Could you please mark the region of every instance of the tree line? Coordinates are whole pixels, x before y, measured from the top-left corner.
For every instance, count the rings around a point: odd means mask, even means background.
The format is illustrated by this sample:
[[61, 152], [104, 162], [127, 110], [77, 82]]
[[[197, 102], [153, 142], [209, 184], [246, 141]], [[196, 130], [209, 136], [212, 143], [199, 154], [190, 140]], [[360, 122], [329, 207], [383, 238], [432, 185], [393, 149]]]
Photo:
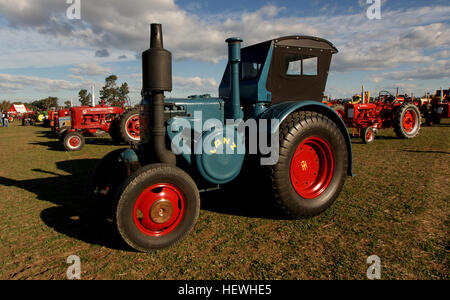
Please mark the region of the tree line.
[[[105, 84], [100, 91], [100, 98], [104, 100], [108, 104], [114, 106], [122, 106], [122, 103], [126, 104], [129, 100], [128, 93], [129, 95], [129, 88], [126, 82], [122, 83], [120, 86], [117, 84], [118, 76], [114, 75], [111, 75], [105, 78]], [[13, 104], [25, 104], [30, 109], [34, 111], [46, 111], [53, 107], [59, 108], [58, 97], [49, 96], [49, 97], [31, 102], [31, 103], [4, 101], [0, 102], [0, 111], [8, 111]], [[85, 89], [83, 89], [78, 92], [79, 101], [82, 106], [87, 106], [91, 105], [91, 94]], [[64, 101], [64, 108], [70, 108], [71, 104], [71, 101]]]

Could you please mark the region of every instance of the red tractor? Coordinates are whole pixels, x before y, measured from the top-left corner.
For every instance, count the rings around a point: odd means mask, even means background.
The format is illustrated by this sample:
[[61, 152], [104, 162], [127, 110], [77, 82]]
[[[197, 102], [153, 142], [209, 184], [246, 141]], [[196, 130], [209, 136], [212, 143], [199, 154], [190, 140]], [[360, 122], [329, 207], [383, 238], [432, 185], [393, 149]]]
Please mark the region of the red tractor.
[[446, 90], [437, 90], [435, 94], [428, 103], [424, 103], [421, 107], [421, 111], [425, 118], [427, 125], [440, 124], [441, 118], [450, 118], [450, 88]]
[[421, 116], [418, 107], [411, 97], [405, 96], [394, 96], [386, 92], [381, 92], [372, 104], [367, 100], [366, 96], [361, 103], [355, 104], [351, 102], [344, 105], [338, 105], [334, 107], [336, 111], [342, 118], [348, 127], [358, 130], [358, 134], [366, 144], [370, 143], [374, 141], [377, 130], [385, 128], [393, 128], [398, 137], [409, 139], [414, 138], [419, 133], [421, 122]]
[[58, 132], [60, 141], [68, 151], [74, 151], [81, 150], [85, 143], [85, 136], [102, 136], [108, 133], [117, 142], [124, 142], [133, 144], [137, 144], [140, 140], [139, 131], [139, 112], [137, 109], [127, 110], [121, 107], [117, 107], [106, 105], [103, 100], [100, 105], [92, 106], [71, 107], [69, 116], [67, 116], [65, 111], [60, 111], [63, 116], [58, 116]]

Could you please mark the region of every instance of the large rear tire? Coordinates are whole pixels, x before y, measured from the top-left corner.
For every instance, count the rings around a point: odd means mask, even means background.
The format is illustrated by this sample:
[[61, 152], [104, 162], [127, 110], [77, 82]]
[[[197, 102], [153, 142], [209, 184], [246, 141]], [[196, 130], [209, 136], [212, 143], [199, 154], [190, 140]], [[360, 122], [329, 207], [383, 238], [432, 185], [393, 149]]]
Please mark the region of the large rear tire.
[[185, 238], [193, 228], [198, 218], [200, 207], [200, 199], [199, 192], [195, 183], [189, 175], [177, 167], [165, 164], [153, 164], [144, 167], [133, 173], [123, 184], [117, 194], [116, 222], [119, 233], [127, 244], [138, 251], [148, 252], [159, 249], [170, 247]]
[[114, 142], [119, 143], [121, 143], [122, 142], [119, 130], [120, 122], [120, 118], [115, 118], [111, 123], [109, 130], [109, 134], [114, 141]]
[[335, 123], [324, 115], [314, 112], [299, 111], [289, 115], [280, 127], [280, 154], [278, 163], [271, 167], [272, 190], [278, 203], [287, 214], [294, 218], [312, 217], [321, 213], [331, 206], [340, 193], [347, 176], [348, 164], [348, 153], [345, 138]]
[[126, 143], [130, 144], [138, 144], [140, 140], [140, 118], [138, 109], [133, 109], [126, 112], [120, 117], [120, 121], [119, 130], [121, 140]]
[[393, 127], [396, 134], [399, 138], [411, 139], [415, 137], [419, 134], [421, 123], [421, 115], [419, 110], [414, 104], [410, 103], [404, 103], [398, 110], [395, 116]]

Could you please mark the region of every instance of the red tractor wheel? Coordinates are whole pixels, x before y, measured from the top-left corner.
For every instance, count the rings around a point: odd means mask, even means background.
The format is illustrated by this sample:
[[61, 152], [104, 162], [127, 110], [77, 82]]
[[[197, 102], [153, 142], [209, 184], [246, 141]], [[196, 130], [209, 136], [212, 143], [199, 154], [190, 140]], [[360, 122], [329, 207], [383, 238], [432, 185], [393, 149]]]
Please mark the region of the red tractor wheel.
[[117, 193], [118, 201], [116, 212], [116, 223], [120, 234], [127, 244], [139, 251], [148, 252], [170, 246], [182, 240], [193, 228], [199, 215], [200, 205], [200, 196], [196, 185], [189, 175], [177, 167], [164, 164], [152, 164], [144, 167], [135, 172], [125, 182]]
[[126, 143], [130, 143], [135, 144], [139, 143], [140, 139], [140, 123], [139, 110], [135, 109], [128, 111], [121, 116], [120, 121], [119, 130], [121, 139]]
[[74, 131], [76, 132], [68, 132], [64, 137], [63, 144], [66, 150], [69, 151], [77, 151], [81, 150], [84, 146], [85, 145], [85, 141], [84, 137], [81, 133]]
[[294, 218], [311, 217], [319, 214], [331, 206], [341, 191], [347, 175], [348, 163], [347, 149], [344, 136], [334, 122], [323, 115], [315, 112], [301, 112], [290, 114], [280, 127], [280, 156], [277, 164], [271, 167], [273, 192], [279, 204], [284, 211]]
[[414, 104], [410, 103], [406, 103], [401, 106], [398, 110], [395, 117], [394, 124], [394, 130], [397, 136], [401, 138], [411, 139], [417, 136], [419, 132], [421, 123], [421, 118], [420, 113], [418, 109]]
[[367, 127], [363, 129], [361, 135], [362, 141], [366, 144], [372, 143], [374, 141], [375, 137], [375, 132], [372, 127]]

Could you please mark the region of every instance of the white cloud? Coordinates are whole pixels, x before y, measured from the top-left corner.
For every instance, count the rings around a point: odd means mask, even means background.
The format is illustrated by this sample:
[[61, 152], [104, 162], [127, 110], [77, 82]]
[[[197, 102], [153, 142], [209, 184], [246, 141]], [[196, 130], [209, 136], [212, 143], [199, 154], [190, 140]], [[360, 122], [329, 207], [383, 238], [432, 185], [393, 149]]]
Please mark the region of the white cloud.
[[69, 69], [76, 75], [86, 75], [90, 76], [103, 75], [107, 76], [113, 71], [109, 68], [105, 67], [103, 67], [95, 63], [89, 63], [85, 64], [79, 64], [74, 68]]
[[94, 82], [90, 81], [86, 81], [81, 83], [75, 83], [65, 80], [58, 80], [40, 77], [33, 76], [19, 75], [14, 75], [2, 73], [0, 75], [0, 91], [7, 92], [13, 90], [20, 90], [29, 89], [36, 90], [42, 92], [56, 92], [66, 90], [76, 91], [91, 85]]
[[441, 60], [434, 63], [428, 66], [412, 69], [405, 71], [401, 71], [387, 72], [380, 75], [370, 77], [371, 80], [378, 83], [384, 80], [405, 80], [403, 81], [412, 80], [420, 80], [443, 79], [450, 78], [450, 61], [446, 60]]
[[[119, 56], [133, 57], [149, 47], [149, 23], [159, 22], [163, 24], [165, 47], [171, 51], [175, 60], [191, 59], [199, 61], [216, 63], [226, 58], [227, 47], [224, 41], [229, 36], [241, 36], [244, 40], [244, 46], [284, 35], [299, 34], [320, 36], [331, 40], [341, 52], [333, 59], [332, 72], [379, 71], [384, 75], [372, 76], [372, 81], [381, 82], [386, 78], [399, 78], [394, 80], [408, 80], [401, 78], [408, 72], [390, 71], [395, 68], [418, 70], [423, 74], [432, 73], [427, 68], [438, 64], [439, 59], [447, 59], [450, 48], [450, 5], [434, 6], [425, 2], [422, 7], [407, 8], [395, 10], [382, 9], [382, 20], [368, 20], [365, 13], [365, 0], [359, 10], [355, 1], [355, 13], [306, 17], [288, 17], [279, 15], [284, 8], [274, 4], [265, 6], [257, 10], [205, 16], [200, 16], [182, 9], [172, 0], [143, 1], [139, 0], [108, 0], [82, 1], [82, 20], [70, 21], [64, 16], [68, 5], [62, 0], [0, 0], [0, 16], [11, 23], [8, 27], [0, 28], [0, 33], [4, 42], [0, 46], [0, 68], [14, 68], [99, 63], [117, 61]], [[218, 88], [212, 82], [191, 79], [178, 81], [179, 87], [187, 90], [188, 86]], [[98, 49], [106, 49], [111, 56], [104, 58], [94, 57]], [[13, 88], [19, 83], [7, 83]]]

